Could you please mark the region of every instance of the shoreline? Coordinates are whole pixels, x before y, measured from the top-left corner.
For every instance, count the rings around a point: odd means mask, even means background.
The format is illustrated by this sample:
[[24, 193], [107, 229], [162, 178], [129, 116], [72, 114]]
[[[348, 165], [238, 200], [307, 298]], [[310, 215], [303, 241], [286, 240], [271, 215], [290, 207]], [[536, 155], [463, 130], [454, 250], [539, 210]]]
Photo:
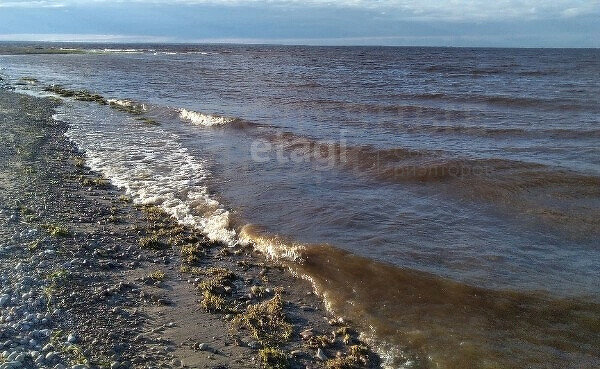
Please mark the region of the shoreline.
[[[163, 120], [153, 121], [144, 104], [129, 100], [111, 100], [90, 90], [72, 90], [56, 85], [38, 86], [71, 109], [67, 114], [61, 106], [52, 117], [70, 128], [65, 136], [88, 151], [91, 168], [109, 177], [113, 183], [125, 187], [137, 203], [150, 201], [161, 207], [128, 207], [125, 213], [135, 215], [134, 246], [153, 250], [139, 260], [166, 263], [164, 268], [147, 268], [141, 273], [123, 275], [147, 303], [167, 305], [174, 301], [182, 307], [179, 329], [164, 317], [165, 310], [154, 308], [148, 318], [163, 325], [162, 339], [173, 336], [180, 344], [170, 348], [192, 366], [206, 367], [207, 362], [198, 359], [197, 352], [201, 347], [213, 353], [214, 335], [190, 344], [191, 328], [199, 321], [209, 321], [219, 327], [218, 334], [228, 333], [221, 346], [223, 352], [235, 345], [250, 348], [254, 355], [249, 354], [233, 364], [223, 358], [223, 364], [244, 367], [244, 363], [257, 366], [261, 357], [276, 367], [286, 367], [281, 357], [294, 356], [300, 367], [361, 367], [366, 357], [373, 358], [369, 366], [429, 368], [436, 366], [459, 369], [499, 365], [520, 366], [539, 361], [570, 367], [576, 363], [595, 364], [599, 355], [589, 344], [596, 338], [598, 304], [582, 299], [550, 296], [541, 291], [497, 290], [462, 283], [416, 270], [396, 268], [328, 245], [297, 244], [249, 225], [231, 232], [240, 232], [234, 242], [224, 241], [229, 248], [215, 241], [224, 239], [205, 231], [204, 216], [191, 208], [177, 209], [184, 199], [189, 199], [189, 184], [172, 188], [173, 183], [203, 173], [203, 167], [184, 155], [187, 165], [144, 185], [145, 178], [131, 178], [125, 175], [132, 168], [152, 173], [157, 168], [143, 164], [155, 160], [127, 161], [137, 150], [123, 151], [116, 163], [111, 162], [116, 156], [106, 155], [93, 142], [96, 133], [103, 132], [104, 151], [124, 142], [126, 147], [140, 147], [121, 134], [119, 115], [123, 114], [131, 118], [130, 137], [144, 137], [162, 148], [151, 151], [174, 160], [170, 155], [181, 147], [161, 139]], [[278, 349], [288, 337], [290, 328], [283, 315], [299, 313], [298, 324], [309, 322], [319, 329], [318, 333], [295, 328], [296, 339], [303, 335], [304, 354], [290, 342], [285, 355]], [[358, 345], [346, 345], [346, 325], [350, 325], [378, 352], [380, 358]], [[93, 175], [78, 180], [88, 191], [111, 188], [107, 179]], [[120, 223], [118, 208], [130, 202], [122, 198], [101, 224]], [[166, 250], [192, 261], [181, 274]], [[199, 179], [196, 194], [211, 203], [215, 198]], [[246, 328], [256, 338], [244, 341], [231, 334], [238, 328]], [[274, 281], [288, 289], [280, 298], [274, 286], [265, 286]], [[354, 322], [341, 322], [330, 316], [323, 320], [327, 310]], [[275, 317], [266, 321], [256, 315], [269, 311]], [[36, 78], [24, 77], [18, 82], [38, 84]], [[192, 226], [197, 231], [175, 224], [173, 219]], [[84, 158], [74, 158], [77, 167], [85, 166]], [[87, 120], [97, 110], [102, 112], [99, 119]], [[275, 332], [258, 329], [253, 322], [257, 322]], [[214, 241], [210, 243], [198, 233], [198, 229]], [[198, 305], [204, 309], [205, 315], [197, 315]], [[195, 216], [194, 222], [185, 221], [186, 215]], [[219, 360], [218, 355], [210, 354], [209, 360]], [[222, 230], [230, 232], [229, 226], [220, 224]], [[573, 337], [573, 325], [581, 334]], [[295, 255], [301, 262], [286, 260]], [[252, 247], [239, 247], [237, 240]], [[25, 89], [24, 95], [38, 95]], [[561, 350], [561, 356], [553, 355], [554, 350]], [[169, 187], [167, 196], [160, 190]], [[260, 347], [261, 335], [266, 348]], [[180, 349], [182, 341], [188, 349]], [[360, 342], [351, 336], [349, 341]]]
[[[84, 157], [65, 136], [67, 124], [51, 119], [57, 101], [36, 98], [0, 89], [0, 114], [8, 144], [2, 157], [0, 192], [3, 198], [2, 227], [3, 246], [1, 263], [4, 276], [15, 273], [8, 283], [3, 283], [2, 323], [3, 345], [7, 354], [1, 367], [28, 367], [32, 363], [40, 367], [107, 367], [114, 368], [143, 367], [283, 367], [379, 367], [379, 358], [361, 343], [351, 323], [337, 319], [325, 310], [321, 298], [315, 295], [309, 282], [293, 276], [281, 265], [245, 247], [230, 248], [210, 241], [196, 231], [179, 226], [166, 214], [152, 207], [138, 208], [120, 191], [86, 167]], [[44, 337], [39, 337], [39, 330], [18, 332], [6, 327], [26, 310], [38, 311], [40, 319], [28, 313], [19, 323], [30, 328], [46, 319]], [[22, 299], [23, 280], [36, 280]], [[36, 343], [27, 342], [28, 334], [38, 337]], [[27, 299], [34, 299], [33, 308], [25, 308]]]

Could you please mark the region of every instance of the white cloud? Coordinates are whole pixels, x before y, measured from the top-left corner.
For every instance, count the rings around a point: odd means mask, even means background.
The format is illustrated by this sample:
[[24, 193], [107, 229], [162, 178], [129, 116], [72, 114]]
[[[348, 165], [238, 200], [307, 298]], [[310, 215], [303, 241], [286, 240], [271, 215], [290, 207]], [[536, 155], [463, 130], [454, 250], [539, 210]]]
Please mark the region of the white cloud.
[[228, 6], [245, 5], [305, 7], [316, 6], [349, 8], [381, 11], [392, 17], [409, 19], [438, 20], [494, 20], [517, 19], [545, 19], [591, 15], [600, 15], [600, 0], [134, 0], [130, 1], [120, 0], [83, 0], [27, 1], [0, 1], [0, 7], [60, 7], [72, 5], [86, 6], [92, 4], [168, 4], [176, 6], [207, 4]]
[[171, 37], [161, 37], [137, 35], [126, 35], [104, 34], [0, 34], [0, 41], [29, 41], [52, 42], [100, 42], [115, 43], [138, 42], [147, 43], [145, 42], [158, 43], [172, 42], [176, 40]]
[[50, 8], [63, 7], [67, 5], [65, 2], [53, 1], [0, 1], [0, 8]]

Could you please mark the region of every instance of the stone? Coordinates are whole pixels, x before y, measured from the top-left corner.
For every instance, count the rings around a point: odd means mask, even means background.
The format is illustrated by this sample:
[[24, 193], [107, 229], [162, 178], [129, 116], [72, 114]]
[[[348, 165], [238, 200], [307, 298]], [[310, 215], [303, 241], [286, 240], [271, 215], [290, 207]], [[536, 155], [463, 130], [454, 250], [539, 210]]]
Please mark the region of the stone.
[[313, 332], [312, 329], [307, 329], [301, 332], [300, 331], [300, 335], [305, 341], [313, 336]]
[[322, 361], [328, 360], [327, 359], [327, 357], [324, 353], [321, 348], [319, 348], [316, 353], [315, 357]]
[[5, 369], [20, 368], [22, 365], [22, 363], [17, 361], [6, 361], [8, 362], [4, 362], [0, 367], [1, 369]]
[[208, 344], [204, 343], [201, 343], [197, 345], [197, 349], [201, 351], [208, 351], [210, 350], [210, 346], [209, 348]]
[[17, 358], [18, 352], [15, 351], [15, 352], [10, 353], [6, 358], [7, 361], [15, 361], [16, 356]]
[[46, 354], [45, 359], [49, 361], [51, 361], [55, 359], [58, 355], [57, 352], [53, 351], [50, 351], [50, 352]]
[[248, 342], [247, 346], [252, 349], [260, 349], [261, 347], [260, 343], [256, 341], [252, 341]]
[[5, 294], [1, 296], [0, 297], [0, 306], [4, 306], [5, 305], [9, 302], [10, 298], [10, 295], [6, 294]]

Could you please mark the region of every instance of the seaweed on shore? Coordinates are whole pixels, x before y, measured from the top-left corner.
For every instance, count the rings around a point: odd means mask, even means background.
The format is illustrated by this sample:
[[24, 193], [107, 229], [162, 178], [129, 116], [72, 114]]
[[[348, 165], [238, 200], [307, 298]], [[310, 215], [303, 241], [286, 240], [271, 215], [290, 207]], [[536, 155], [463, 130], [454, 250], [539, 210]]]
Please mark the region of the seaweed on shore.
[[159, 125], [159, 123], [154, 120], [150, 118], [145, 117], [141, 117], [136, 120], [138, 120], [146, 124], [153, 125]]
[[157, 206], [149, 205], [145, 205], [140, 208], [145, 215], [147, 222], [146, 230], [148, 235], [140, 239], [140, 245], [144, 248], [150, 248], [155, 250], [176, 247], [180, 248], [181, 256], [184, 262], [188, 264], [197, 263], [204, 254], [204, 250], [207, 245], [204, 238], [191, 229], [179, 225], [163, 210]]
[[291, 337], [293, 331], [293, 327], [287, 320], [284, 310], [284, 304], [280, 293], [278, 290], [272, 299], [266, 301], [261, 303], [248, 306], [245, 312], [237, 316], [234, 320], [234, 326], [247, 328], [251, 333], [253, 337], [266, 346], [279, 346], [288, 341]]
[[159, 239], [156, 235], [152, 235], [140, 238], [139, 243], [140, 247], [144, 249], [147, 249], [160, 250], [168, 248], [168, 244], [167, 244]]
[[108, 103], [106, 99], [102, 96], [98, 94], [93, 93], [86, 90], [73, 90], [65, 88], [59, 85], [52, 85], [44, 88], [44, 91], [51, 92], [59, 95], [63, 97], [72, 98], [79, 101], [83, 101], [96, 102], [102, 105], [107, 105]]
[[288, 356], [286, 353], [279, 349], [271, 347], [266, 347], [259, 350], [259, 356], [262, 366], [268, 369], [285, 369], [290, 367]]
[[68, 228], [63, 225], [57, 224], [45, 224], [43, 227], [47, 230], [50, 235], [54, 237], [67, 237], [71, 236], [71, 233]]
[[35, 84], [36, 84], [40, 81], [35, 78], [26, 76], [19, 79], [19, 80], [16, 84], [20, 85]]
[[86, 159], [82, 156], [76, 156], [73, 158], [74, 164], [77, 168], [84, 168], [85, 166]]
[[160, 283], [161, 282], [165, 279], [166, 275], [165, 274], [162, 270], [158, 269], [149, 275], [149, 279], [156, 283]]
[[226, 299], [225, 296], [231, 292], [233, 288], [233, 282], [237, 276], [233, 272], [225, 268], [213, 267], [205, 269], [194, 267], [184, 266], [180, 270], [185, 273], [191, 273], [198, 276], [202, 276], [203, 280], [198, 285], [198, 289], [201, 291], [202, 297], [200, 304], [203, 309], [210, 312], [218, 313], [224, 313], [233, 311]]
[[336, 358], [330, 359], [326, 361], [325, 367], [328, 369], [356, 369], [365, 368], [369, 367], [369, 351], [367, 347], [362, 345], [354, 345], [349, 347], [346, 355], [340, 353]]
[[110, 182], [105, 178], [101, 177], [92, 178], [88, 178], [84, 176], [79, 176], [80, 181], [83, 186], [92, 187], [103, 188], [107, 188], [110, 186]]

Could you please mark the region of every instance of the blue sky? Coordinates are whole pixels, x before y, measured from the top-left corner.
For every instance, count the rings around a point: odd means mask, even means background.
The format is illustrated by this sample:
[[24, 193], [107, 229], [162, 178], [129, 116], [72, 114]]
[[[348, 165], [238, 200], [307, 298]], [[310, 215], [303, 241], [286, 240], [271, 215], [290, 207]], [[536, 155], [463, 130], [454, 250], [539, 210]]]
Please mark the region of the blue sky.
[[72, 0], [6, 1], [0, 0], [0, 40], [97, 41], [123, 42], [216, 42], [339, 45], [479, 46], [514, 47], [600, 47], [600, 0], [349, 0], [152, 0], [122, 1], [100, 0]]

